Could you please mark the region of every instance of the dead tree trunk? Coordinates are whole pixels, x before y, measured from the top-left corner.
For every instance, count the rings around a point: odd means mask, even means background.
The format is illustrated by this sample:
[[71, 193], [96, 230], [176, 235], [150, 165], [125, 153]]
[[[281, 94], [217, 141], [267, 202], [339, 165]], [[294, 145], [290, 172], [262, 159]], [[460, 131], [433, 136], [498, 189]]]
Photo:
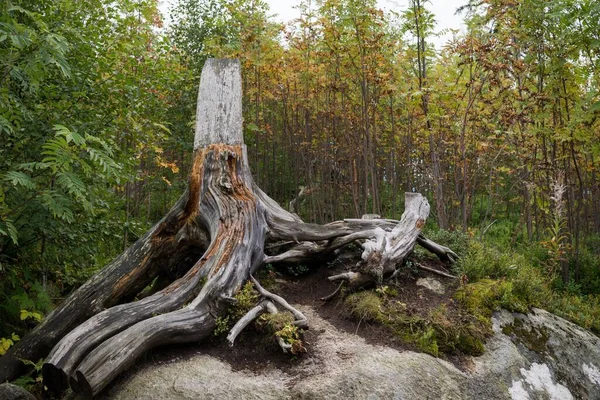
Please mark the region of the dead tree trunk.
[[[427, 200], [418, 194], [406, 194], [406, 211], [400, 221], [380, 219], [349, 219], [324, 225], [308, 224], [280, 207], [254, 184], [249, 168], [242, 132], [241, 82], [239, 62], [230, 60], [208, 60], [203, 70], [199, 92], [193, 162], [188, 190], [166, 216], [135, 244], [76, 291], [35, 329], [0, 359], [0, 382], [18, 377], [22, 359], [37, 359], [47, 356], [43, 369], [44, 385], [54, 391], [61, 391], [68, 386], [87, 397], [94, 396], [147, 350], [160, 345], [198, 341], [210, 335], [214, 328], [216, 318], [222, 315], [241, 286], [250, 278], [263, 298], [260, 303], [236, 324], [229, 335], [231, 343], [245, 326], [263, 312], [275, 313], [280, 307], [292, 312], [299, 327], [307, 328], [306, 318], [280, 297], [265, 290], [252, 275], [263, 265], [272, 262], [295, 262], [329, 255], [351, 243], [359, 243], [364, 249], [363, 260], [353, 272], [330, 278], [345, 281], [355, 287], [377, 283], [393, 273], [417, 242], [445, 259], [453, 260], [456, 255], [449, 250], [426, 239], [420, 233], [429, 212]], [[156, 276], [169, 283], [142, 300], [132, 301]], [[266, 255], [264, 249], [267, 244], [275, 255]]]

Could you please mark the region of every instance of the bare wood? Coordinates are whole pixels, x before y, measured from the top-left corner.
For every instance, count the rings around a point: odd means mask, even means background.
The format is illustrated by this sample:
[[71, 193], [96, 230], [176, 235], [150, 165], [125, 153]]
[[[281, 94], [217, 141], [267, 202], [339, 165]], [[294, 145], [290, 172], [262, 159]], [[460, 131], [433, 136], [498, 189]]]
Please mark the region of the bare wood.
[[[344, 284], [343, 280], [334, 291], [330, 294], [321, 298], [320, 300], [325, 301], [329, 301], [335, 297], [341, 290], [344, 285]], [[331, 277], [328, 279], [332, 280]]]
[[295, 318], [294, 324], [300, 328], [304, 329], [308, 329], [308, 319], [298, 310], [292, 306], [284, 299], [282, 297], [272, 293], [263, 288], [258, 281], [250, 274], [250, 279], [254, 285], [257, 291], [263, 296], [278, 304], [293, 314]]
[[337, 281], [348, 282], [349, 286], [355, 288], [359, 288], [371, 284], [375, 283], [375, 279], [371, 276], [367, 274], [361, 272], [353, 271], [349, 271], [344, 273], [339, 274], [328, 277], [329, 281]]
[[455, 276], [442, 271], [436, 270], [436, 269], [425, 266], [419, 263], [415, 263], [416, 266], [420, 269], [437, 274], [444, 277], [455, 279], [458, 278]]
[[242, 91], [240, 66], [238, 61], [222, 59], [218, 60], [213, 59], [206, 62], [201, 75], [198, 98], [196, 117], [196, 126], [194, 144], [194, 149], [205, 147], [210, 144], [219, 143], [234, 145], [243, 145], [242, 112]]
[[227, 337], [230, 346], [233, 346], [236, 338], [247, 326], [265, 312], [267, 311], [267, 301], [263, 301], [249, 311], [241, 318], [238, 321], [231, 329]]
[[447, 263], [452, 264], [456, 262], [460, 258], [457, 254], [447, 247], [440, 245], [420, 234], [417, 240], [418, 244], [427, 250], [437, 255], [440, 260]]
[[173, 207], [168, 214], [127, 250], [86, 282], [72, 294], [31, 332], [13, 346], [0, 360], [0, 382], [11, 380], [19, 376], [24, 367], [22, 359], [33, 360], [44, 358], [56, 343], [67, 333], [85, 320], [106, 308], [131, 299], [154, 279], [162, 270], [180, 262], [191, 242], [195, 242], [198, 247], [206, 246], [205, 237], [198, 228], [194, 233], [195, 237], [190, 237], [177, 241], [172, 240], [182, 228], [184, 217], [184, 207], [188, 192]]
[[[188, 196], [178, 203], [183, 224], [190, 227], [206, 227], [212, 240], [204, 255], [183, 279], [174, 283], [162, 291], [139, 302], [113, 308], [95, 317], [66, 337], [53, 353], [51, 360], [56, 362], [45, 365], [44, 370], [48, 383], [56, 375], [53, 371], [62, 370], [63, 378], [70, 375], [70, 385], [90, 396], [95, 395], [142, 352], [159, 344], [195, 340], [210, 333], [214, 326], [214, 318], [225, 308], [226, 298], [233, 296], [250, 274], [262, 261], [265, 230], [264, 208], [257, 203], [251, 189], [252, 181], [243, 145], [234, 146], [221, 143], [210, 143], [195, 152]], [[207, 136], [213, 140], [234, 143], [242, 137], [240, 124], [216, 116], [213, 126], [237, 127], [238, 131]], [[239, 77], [239, 64], [227, 62], [207, 62], [208, 76], [216, 71], [225, 79], [235, 79], [236, 74], [230, 71], [236, 69]], [[183, 310], [173, 310], [190, 299], [190, 295], [198, 296]], [[209, 277], [208, 282], [200, 288], [198, 284], [202, 276]], [[223, 91], [220, 96], [224, 103], [233, 103], [223, 98], [227, 91]], [[174, 229], [172, 241], [179, 230]], [[197, 229], [186, 228], [186, 232]], [[229, 243], [240, 243], [236, 247]], [[220, 113], [222, 108], [214, 107]], [[159, 311], [167, 314], [156, 315]], [[71, 374], [76, 365], [76, 373]]]

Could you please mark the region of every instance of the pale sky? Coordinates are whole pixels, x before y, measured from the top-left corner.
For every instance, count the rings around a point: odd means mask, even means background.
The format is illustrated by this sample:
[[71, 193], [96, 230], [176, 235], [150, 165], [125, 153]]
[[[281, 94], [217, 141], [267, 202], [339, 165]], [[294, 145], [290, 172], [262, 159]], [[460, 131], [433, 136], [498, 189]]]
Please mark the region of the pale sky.
[[[469, 0], [431, 0], [426, 3], [426, 7], [435, 14], [435, 18], [437, 23], [436, 32], [451, 29], [463, 30], [464, 26], [462, 21], [463, 17], [455, 14], [457, 8], [466, 4]], [[294, 8], [301, 0], [265, 0], [269, 5], [272, 14], [277, 14], [276, 20], [286, 23], [300, 16], [299, 11]], [[394, 11], [400, 13], [408, 8], [408, 0], [378, 0], [377, 2], [379, 7], [386, 11]], [[435, 44], [439, 50], [446, 42], [452, 38], [452, 33], [448, 32], [439, 37], [435, 37], [431, 39]]]
[[[467, 3], [469, 0], [430, 0], [426, 2], [426, 7], [435, 14], [435, 18], [437, 23], [435, 32], [448, 31], [439, 36], [431, 38], [438, 50], [454, 35], [448, 29], [454, 29], [464, 32], [463, 17], [455, 14], [457, 8]], [[295, 7], [301, 0], [265, 0], [269, 5], [272, 14], [276, 14], [275, 19], [281, 22], [286, 23], [300, 16], [299, 12]], [[400, 13], [408, 8], [408, 0], [377, 0], [378, 6], [387, 11], [393, 11]], [[178, 0], [161, 0], [159, 3], [159, 8], [163, 13], [166, 23], [168, 23], [168, 11], [169, 5], [174, 3]]]

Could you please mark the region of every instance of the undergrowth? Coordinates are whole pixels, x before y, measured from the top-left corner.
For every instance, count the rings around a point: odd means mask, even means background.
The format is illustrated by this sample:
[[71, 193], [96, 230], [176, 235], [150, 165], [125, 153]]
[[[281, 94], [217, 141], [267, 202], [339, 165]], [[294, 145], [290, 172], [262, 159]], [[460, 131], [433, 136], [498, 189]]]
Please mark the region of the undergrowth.
[[[559, 277], [551, 273], [557, 268], [548, 264], [556, 261], [544, 246], [533, 244], [526, 247], [500, 248], [459, 232], [439, 231], [427, 234], [431, 239], [452, 249], [461, 256], [459, 262], [453, 266], [453, 272], [462, 281], [454, 296], [460, 310], [449, 313], [444, 304], [424, 315], [411, 312], [386, 289], [367, 290], [348, 295], [344, 301], [345, 313], [358, 321], [375, 322], [387, 327], [405, 342], [413, 344], [422, 351], [437, 356], [447, 353], [459, 353], [473, 355], [483, 354], [485, 338], [492, 334], [491, 319], [494, 311], [505, 309], [514, 312], [527, 313], [532, 307], [543, 308], [600, 335], [600, 259], [589, 252], [581, 252], [578, 263], [580, 273], [590, 277], [590, 281], [579, 284], [562, 285]], [[429, 253], [417, 248], [413, 257], [421, 261], [433, 258]]]
[[[543, 308], [600, 335], [600, 295], [581, 290], [577, 285], [560, 285], [560, 277], [549, 273], [548, 263], [552, 261], [552, 257], [547, 256], [542, 249], [535, 245], [514, 250], [499, 249], [491, 245], [471, 239], [466, 253], [455, 266], [455, 272], [465, 278], [468, 283], [458, 292], [458, 297], [472, 309], [484, 310], [489, 315], [491, 311], [501, 308], [524, 313], [531, 307]], [[579, 268], [583, 269], [600, 269], [600, 260], [587, 254]]]
[[490, 328], [486, 321], [478, 319], [467, 313], [458, 313], [449, 318], [446, 307], [442, 305], [428, 312], [425, 316], [412, 313], [408, 310], [406, 305], [395, 298], [380, 291], [363, 291], [348, 295], [344, 302], [344, 308], [347, 314], [360, 321], [379, 323], [388, 328], [397, 336], [407, 343], [411, 343], [424, 352], [438, 357], [442, 353], [459, 353], [471, 355], [481, 355], [483, 351], [483, 341], [490, 332]]
[[[279, 338], [286, 344], [292, 347], [288, 350], [295, 355], [306, 351], [302, 338], [302, 330], [297, 327], [294, 323], [294, 316], [289, 312], [285, 311], [274, 314], [265, 313], [258, 318], [254, 325], [257, 330], [266, 334], [270, 337]], [[227, 311], [225, 315], [216, 319], [216, 325], [213, 331], [214, 336], [219, 336], [226, 335], [237, 321], [241, 318], [257, 305], [260, 296], [251, 282], [247, 282], [235, 296], [235, 302]]]

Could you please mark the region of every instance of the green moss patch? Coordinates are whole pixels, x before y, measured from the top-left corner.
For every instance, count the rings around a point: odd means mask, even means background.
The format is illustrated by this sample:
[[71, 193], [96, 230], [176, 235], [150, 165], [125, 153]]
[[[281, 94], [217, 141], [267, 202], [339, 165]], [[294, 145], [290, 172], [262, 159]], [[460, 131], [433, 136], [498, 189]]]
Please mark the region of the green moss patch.
[[364, 291], [348, 295], [344, 301], [344, 309], [347, 315], [358, 321], [373, 321], [386, 327], [397, 337], [406, 343], [416, 346], [419, 350], [435, 356], [446, 354], [457, 353], [469, 355], [481, 355], [485, 349], [483, 343], [488, 332], [487, 325], [453, 306], [449, 308], [446, 304], [441, 304], [437, 307], [418, 314], [409, 308], [395, 296], [388, 294], [397, 292], [379, 289], [375, 291]]
[[543, 327], [539, 329], [532, 328], [531, 330], [524, 327], [523, 323], [520, 319], [516, 318], [512, 324], [506, 325], [502, 328], [502, 332], [523, 345], [530, 350], [537, 353], [543, 353], [548, 351], [547, 343], [549, 339], [549, 335], [546, 329]]

